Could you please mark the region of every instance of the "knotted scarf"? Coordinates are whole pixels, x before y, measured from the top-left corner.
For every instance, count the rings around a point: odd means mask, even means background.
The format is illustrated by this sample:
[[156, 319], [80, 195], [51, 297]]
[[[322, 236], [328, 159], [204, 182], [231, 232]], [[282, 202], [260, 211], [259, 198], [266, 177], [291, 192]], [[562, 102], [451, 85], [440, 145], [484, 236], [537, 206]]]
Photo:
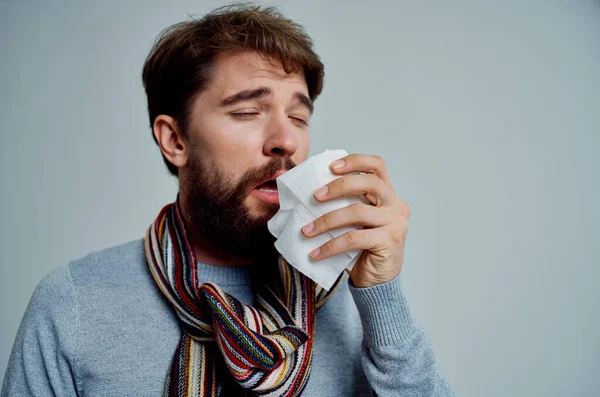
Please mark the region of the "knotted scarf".
[[255, 296], [255, 306], [246, 306], [211, 282], [199, 285], [195, 255], [188, 241], [177, 200], [163, 208], [145, 235], [145, 248], [148, 265], [157, 285], [176, 311], [182, 331], [181, 339], [174, 355], [165, 386], [165, 396], [216, 396], [223, 395], [298, 396], [305, 387], [310, 371], [313, 350], [316, 310], [324, 304], [340, 285], [342, 275], [328, 292], [292, 267], [280, 256], [275, 263], [253, 265]]

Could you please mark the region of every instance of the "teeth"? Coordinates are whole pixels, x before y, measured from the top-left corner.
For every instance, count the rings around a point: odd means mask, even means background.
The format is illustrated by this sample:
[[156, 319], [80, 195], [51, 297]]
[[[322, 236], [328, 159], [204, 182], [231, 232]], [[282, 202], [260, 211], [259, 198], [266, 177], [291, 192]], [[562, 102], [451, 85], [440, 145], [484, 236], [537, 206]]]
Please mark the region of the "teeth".
[[277, 190], [276, 189], [260, 188], [259, 190], [267, 192], [277, 192]]

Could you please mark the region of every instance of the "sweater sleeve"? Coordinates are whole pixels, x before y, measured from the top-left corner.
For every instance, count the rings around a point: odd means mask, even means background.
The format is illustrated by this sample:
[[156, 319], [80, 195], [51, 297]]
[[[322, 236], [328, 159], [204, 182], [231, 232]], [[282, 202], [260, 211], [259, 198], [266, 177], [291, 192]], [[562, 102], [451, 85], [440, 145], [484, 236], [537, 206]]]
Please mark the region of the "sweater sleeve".
[[355, 288], [349, 278], [349, 287], [358, 309], [363, 327], [363, 339], [361, 355], [362, 366], [374, 394], [379, 397], [403, 396], [430, 397], [455, 396], [450, 386], [446, 381], [436, 363], [432, 344], [423, 326], [413, 319], [403, 288], [402, 273], [396, 278], [380, 285], [364, 288]]
[[74, 289], [68, 266], [53, 271], [41, 281], [34, 292], [18, 331], [6, 372], [0, 397], [27, 396], [78, 396], [73, 370], [73, 350], [77, 317], [77, 309], [74, 297]]

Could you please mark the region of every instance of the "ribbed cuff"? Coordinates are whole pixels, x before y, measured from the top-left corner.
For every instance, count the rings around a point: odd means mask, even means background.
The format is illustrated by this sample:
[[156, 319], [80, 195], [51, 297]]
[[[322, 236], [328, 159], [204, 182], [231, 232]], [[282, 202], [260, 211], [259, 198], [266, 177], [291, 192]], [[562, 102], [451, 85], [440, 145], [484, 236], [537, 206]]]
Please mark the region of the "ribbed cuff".
[[402, 344], [409, 340], [415, 329], [415, 323], [410, 310], [407, 298], [404, 293], [402, 272], [393, 279], [385, 283], [365, 288], [354, 287], [349, 277], [348, 280], [349, 288], [359, 312], [363, 328], [364, 342], [368, 345], [386, 346]]

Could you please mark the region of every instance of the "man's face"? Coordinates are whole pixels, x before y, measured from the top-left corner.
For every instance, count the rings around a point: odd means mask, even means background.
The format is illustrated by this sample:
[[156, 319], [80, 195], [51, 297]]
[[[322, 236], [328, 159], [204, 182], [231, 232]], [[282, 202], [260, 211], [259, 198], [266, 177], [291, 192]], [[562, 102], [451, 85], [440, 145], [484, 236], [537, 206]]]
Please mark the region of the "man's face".
[[192, 106], [187, 132], [188, 146], [188, 163], [179, 169], [182, 192], [185, 196], [185, 212], [191, 219], [197, 231], [214, 247], [243, 258], [256, 259], [272, 249], [274, 240], [265, 225], [280, 207], [274, 179], [297, 164], [305, 160], [309, 151], [309, 121], [312, 110], [305, 78], [302, 72], [287, 74], [279, 64], [270, 62], [255, 51], [235, 54], [225, 53], [217, 57], [208, 87], [197, 97]]

